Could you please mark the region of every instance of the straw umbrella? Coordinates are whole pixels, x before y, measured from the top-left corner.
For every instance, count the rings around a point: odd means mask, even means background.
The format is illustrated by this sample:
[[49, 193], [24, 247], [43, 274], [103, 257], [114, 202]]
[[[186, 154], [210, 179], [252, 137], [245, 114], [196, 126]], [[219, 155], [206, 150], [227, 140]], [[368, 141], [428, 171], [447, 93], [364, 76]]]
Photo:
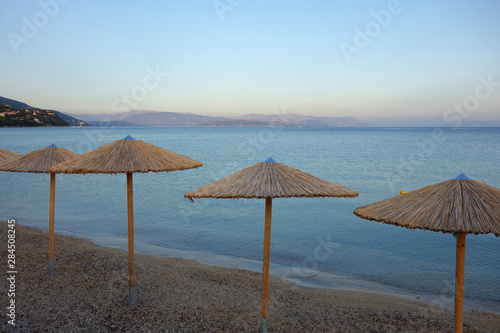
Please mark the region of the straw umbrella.
[[53, 171], [49, 171], [49, 168], [57, 164], [73, 159], [78, 155], [66, 149], [58, 147], [54, 144], [52, 144], [47, 147], [39, 149], [23, 155], [18, 155], [0, 162], [0, 171], [39, 173], [50, 173], [50, 197], [49, 220], [49, 276], [54, 277], [54, 217], [55, 195], [55, 174]]
[[202, 162], [197, 161], [190, 158], [133, 138], [134, 137], [128, 136], [123, 139], [116, 141], [86, 153], [71, 161], [65, 162], [51, 169], [55, 172], [62, 173], [91, 174], [110, 174], [125, 173], [127, 177], [128, 233], [129, 275], [129, 305], [135, 305], [134, 258], [133, 210], [133, 189], [132, 174], [136, 172], [140, 173], [155, 172], [166, 172], [196, 168], [202, 166]]
[[391, 198], [365, 206], [357, 208], [353, 213], [365, 219], [397, 225], [411, 229], [423, 229], [446, 233], [455, 233], [457, 238], [455, 296], [455, 332], [462, 332], [463, 326], [463, 303], [465, 248], [465, 237], [467, 233], [478, 234], [494, 233], [496, 236], [500, 236], [500, 189], [493, 187], [472, 179], [466, 175], [461, 174], [453, 179], [419, 189]]
[[246, 198], [259, 198], [266, 199], [263, 261], [262, 278], [261, 332], [267, 332], [268, 316], [268, 288], [269, 266], [270, 246], [272, 203], [272, 198], [303, 197], [356, 197], [359, 193], [338, 184], [326, 181], [276, 161], [272, 157], [268, 159], [215, 182], [185, 194], [183, 196], [190, 199], [197, 198], [229, 198], [233, 199]]
[[7, 150], [3, 149], [0, 148], [0, 161], [2, 161], [9, 158], [14, 157], [19, 155], [17, 154]]

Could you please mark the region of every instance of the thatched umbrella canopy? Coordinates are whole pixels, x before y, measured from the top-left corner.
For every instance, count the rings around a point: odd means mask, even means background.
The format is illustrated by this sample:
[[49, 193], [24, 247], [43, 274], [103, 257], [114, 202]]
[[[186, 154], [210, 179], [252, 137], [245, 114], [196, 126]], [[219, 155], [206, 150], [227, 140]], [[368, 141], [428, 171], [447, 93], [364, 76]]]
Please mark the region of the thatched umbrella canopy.
[[39, 173], [50, 173], [50, 201], [49, 224], [49, 275], [54, 276], [54, 220], [55, 192], [55, 173], [48, 170], [53, 166], [72, 159], [78, 155], [66, 149], [59, 147], [52, 143], [50, 146], [33, 151], [22, 155], [18, 155], [9, 159], [0, 162], [0, 171]]
[[13, 158], [11, 158], [0, 163], [0, 171], [2, 171], [36, 173], [51, 173], [49, 170], [52, 166], [72, 159], [78, 156], [78, 155], [64, 148], [60, 148], [54, 144], [48, 146], [22, 155], [18, 155]]
[[457, 235], [456, 275], [455, 292], [455, 332], [462, 332], [463, 326], [464, 261], [465, 257], [465, 235], [469, 233], [476, 234], [492, 233], [500, 237], [500, 189], [496, 188], [475, 180], [463, 174], [461, 174], [450, 180], [402, 194], [398, 196], [358, 208], [353, 213], [365, 219], [397, 225], [411, 229], [415, 228], [447, 233], [453, 233]]
[[12, 152], [7, 150], [3, 149], [0, 148], [0, 161], [2, 161], [12, 157], [18, 156], [18, 154]]
[[261, 332], [267, 332], [268, 311], [268, 287], [269, 267], [272, 202], [272, 198], [305, 197], [356, 197], [359, 193], [335, 183], [329, 182], [276, 161], [272, 157], [266, 160], [244, 169], [213, 183], [208, 184], [196, 190], [187, 193], [183, 196], [190, 199], [197, 198], [228, 198], [232, 199], [247, 198], [266, 198], [265, 221], [262, 290]]
[[203, 163], [190, 158], [133, 138], [134, 137], [128, 136], [123, 139], [116, 141], [86, 153], [73, 160], [62, 163], [51, 169], [54, 172], [62, 173], [85, 174], [108, 174], [127, 173], [127, 179], [128, 231], [129, 237], [128, 243], [129, 259], [129, 305], [135, 305], [134, 270], [134, 245], [133, 222], [133, 192], [132, 173], [162, 172], [166, 172], [196, 168], [200, 167]]

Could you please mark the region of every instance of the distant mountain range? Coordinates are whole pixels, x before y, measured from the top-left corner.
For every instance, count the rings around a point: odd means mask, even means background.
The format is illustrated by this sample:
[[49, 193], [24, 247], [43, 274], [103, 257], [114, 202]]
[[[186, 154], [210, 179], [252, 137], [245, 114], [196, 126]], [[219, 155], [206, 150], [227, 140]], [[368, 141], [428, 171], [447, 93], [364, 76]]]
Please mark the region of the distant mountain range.
[[[110, 125], [121, 126], [126, 125], [131, 126], [135, 125], [148, 126], [207, 126], [220, 127], [224, 126], [243, 127], [257, 126], [262, 127], [268, 126], [323, 127], [450, 127], [455, 126], [456, 122], [447, 122], [441, 118], [420, 119], [414, 118], [377, 118], [363, 121], [352, 117], [329, 117], [309, 116], [297, 114], [283, 114], [273, 115], [253, 114], [231, 117], [221, 117], [198, 115], [189, 113], [164, 112], [148, 110], [136, 110], [128, 112], [113, 114], [71, 114], [69, 115], [83, 119], [92, 125]], [[464, 121], [460, 125], [464, 127], [500, 127], [500, 121]]]
[[328, 117], [308, 116], [297, 114], [262, 115], [258, 114], [251, 114], [235, 118], [242, 121], [258, 121], [274, 123], [280, 123], [287, 126], [332, 127], [365, 127], [370, 125], [353, 117]]
[[224, 117], [206, 116], [187, 113], [165, 112], [142, 110], [136, 110], [117, 114], [69, 114], [76, 117], [77, 116], [93, 125], [130, 125], [153, 126], [211, 126], [215, 127], [226, 126], [303, 126], [326, 127], [364, 127], [369, 125], [352, 117], [318, 117], [295, 114], [267, 115], [256, 114], [234, 117]]
[[[49, 109], [72, 126], [85, 125], [130, 126], [182, 126], [186, 127], [195, 126], [221, 127], [225, 126], [242, 127], [288, 126], [303, 127], [451, 127], [457, 124], [448, 122], [440, 118], [423, 119], [411, 118], [377, 118], [363, 121], [352, 117], [325, 117], [283, 113], [275, 115], [251, 114], [232, 117], [223, 117], [200, 115], [189, 113], [165, 112], [149, 110], [134, 110], [127, 112], [112, 114], [78, 114], [64, 113]], [[464, 127], [500, 127], [500, 121], [464, 121], [460, 125]], [[34, 108], [25, 103], [5, 98], [0, 96], [0, 104], [5, 104], [17, 108]]]

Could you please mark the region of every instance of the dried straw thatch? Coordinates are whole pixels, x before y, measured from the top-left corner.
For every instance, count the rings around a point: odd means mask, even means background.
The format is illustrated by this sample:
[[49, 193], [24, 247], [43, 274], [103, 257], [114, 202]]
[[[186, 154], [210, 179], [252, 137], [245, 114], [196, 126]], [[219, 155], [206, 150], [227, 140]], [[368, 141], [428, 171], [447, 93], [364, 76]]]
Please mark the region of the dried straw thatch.
[[281, 163], [273, 162], [266, 161], [259, 163], [235, 173], [220, 180], [184, 194], [185, 198], [267, 198], [300, 197], [356, 197], [359, 193], [335, 183], [329, 182]]
[[215, 182], [204, 186], [196, 190], [187, 193], [183, 196], [190, 199], [197, 198], [266, 198], [264, 237], [264, 253], [263, 258], [262, 283], [261, 327], [260, 332], [267, 332], [268, 318], [268, 288], [270, 249], [272, 206], [272, 198], [297, 197], [356, 197], [359, 193], [335, 183], [329, 182], [278, 162], [271, 158], [268, 159]]
[[90, 173], [99, 174], [108, 174], [127, 173], [127, 179], [128, 238], [129, 274], [129, 305], [135, 305], [134, 251], [134, 240], [133, 195], [133, 184], [132, 173], [165, 172], [197, 168], [203, 165], [203, 163], [190, 158], [133, 138], [128, 136], [123, 139], [111, 143], [86, 153], [73, 160], [62, 163], [52, 168], [50, 172], [63, 173], [73, 173], [86, 174]]
[[54, 277], [54, 216], [55, 194], [55, 173], [48, 170], [53, 166], [72, 159], [78, 156], [78, 155], [66, 149], [57, 147], [56, 145], [52, 144], [52, 145], [21, 155], [0, 162], [0, 171], [20, 172], [39, 173], [50, 173], [50, 197], [49, 220], [49, 275]]
[[463, 302], [464, 288], [465, 242], [467, 233], [480, 234], [493, 233], [500, 237], [500, 190], [496, 188], [474, 180], [463, 173], [453, 179], [412, 191], [366, 206], [357, 208], [354, 213], [362, 218], [397, 225], [411, 229], [416, 228], [448, 233], [455, 233], [457, 238], [456, 257], [454, 327], [455, 333], [463, 333]]
[[139, 140], [128, 137], [111, 143], [81, 155], [77, 159], [60, 164], [50, 170], [59, 173], [97, 173], [113, 174], [122, 173], [141, 173], [183, 170], [200, 167], [203, 163], [187, 157]]
[[461, 175], [453, 179], [419, 189], [391, 198], [365, 206], [357, 208], [353, 213], [363, 218], [400, 226], [412, 229], [416, 228], [451, 233], [467, 233], [480, 234], [493, 233], [500, 237], [500, 189], [496, 188]]
[[39, 173], [49, 173], [49, 168], [58, 164], [72, 159], [78, 156], [78, 155], [66, 149], [58, 147], [54, 145], [50, 145], [50, 146], [43, 148], [21, 155], [16, 156], [0, 162], [0, 171], [20, 172]]
[[8, 159], [12, 157], [18, 156], [18, 154], [12, 152], [7, 150], [3, 149], [0, 148], [0, 161], [2, 161]]

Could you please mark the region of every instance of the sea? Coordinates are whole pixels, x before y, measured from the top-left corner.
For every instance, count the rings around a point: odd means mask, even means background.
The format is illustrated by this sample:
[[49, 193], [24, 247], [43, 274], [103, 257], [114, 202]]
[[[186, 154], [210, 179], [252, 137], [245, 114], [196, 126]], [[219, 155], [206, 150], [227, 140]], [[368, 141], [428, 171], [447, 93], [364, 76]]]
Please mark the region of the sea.
[[[454, 235], [420, 230], [413, 230], [362, 219], [353, 214], [355, 208], [398, 195], [401, 190], [409, 191], [448, 180], [462, 173], [500, 189], [500, 128], [327, 128], [305, 127], [103, 127], [73, 128], [0, 128], [0, 147], [21, 154], [54, 144], [81, 154], [130, 135], [135, 138], [203, 162], [203, 166], [197, 169], [164, 173], [134, 174], [134, 220], [136, 252], [193, 259], [207, 264], [261, 271], [262, 264], [265, 201], [261, 199], [198, 199], [193, 203], [182, 195], [271, 157], [280, 162], [359, 192], [357, 198], [279, 198], [273, 200], [271, 243], [271, 274], [305, 287], [375, 292], [422, 300], [447, 308], [453, 305], [456, 239]], [[127, 248], [126, 175], [75, 175], [58, 174], [56, 178], [55, 233], [87, 238], [101, 245]], [[467, 235], [465, 271], [465, 309], [500, 312], [500, 238], [489, 235]], [[0, 172], [0, 220], [15, 219], [20, 224], [48, 230], [50, 176], [46, 174]], [[55, 248], [56, 268], [58, 249]]]

